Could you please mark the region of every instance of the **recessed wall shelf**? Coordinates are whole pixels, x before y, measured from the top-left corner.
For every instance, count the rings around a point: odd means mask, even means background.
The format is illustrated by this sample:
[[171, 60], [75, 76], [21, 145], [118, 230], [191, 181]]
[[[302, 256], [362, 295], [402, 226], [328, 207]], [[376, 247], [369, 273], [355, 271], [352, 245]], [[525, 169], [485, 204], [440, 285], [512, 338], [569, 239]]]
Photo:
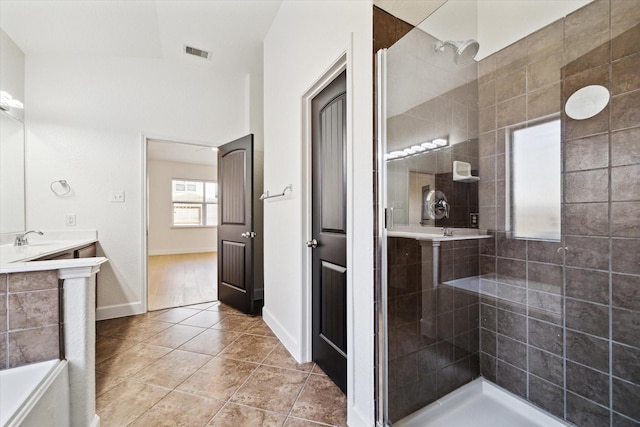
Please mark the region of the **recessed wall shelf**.
[[476, 182], [481, 179], [477, 176], [471, 175], [471, 167], [470, 163], [459, 161], [453, 161], [453, 180], [457, 182]]

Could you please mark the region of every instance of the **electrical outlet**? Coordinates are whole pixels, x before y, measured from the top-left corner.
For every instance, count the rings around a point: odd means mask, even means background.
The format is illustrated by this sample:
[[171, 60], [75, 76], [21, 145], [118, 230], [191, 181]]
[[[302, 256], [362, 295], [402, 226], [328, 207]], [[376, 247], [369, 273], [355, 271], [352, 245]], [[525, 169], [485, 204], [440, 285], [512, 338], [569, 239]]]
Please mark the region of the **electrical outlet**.
[[125, 202], [125, 192], [123, 191], [111, 191], [110, 194], [110, 202], [123, 203]]
[[65, 214], [65, 225], [68, 226], [76, 226], [76, 215], [74, 214]]

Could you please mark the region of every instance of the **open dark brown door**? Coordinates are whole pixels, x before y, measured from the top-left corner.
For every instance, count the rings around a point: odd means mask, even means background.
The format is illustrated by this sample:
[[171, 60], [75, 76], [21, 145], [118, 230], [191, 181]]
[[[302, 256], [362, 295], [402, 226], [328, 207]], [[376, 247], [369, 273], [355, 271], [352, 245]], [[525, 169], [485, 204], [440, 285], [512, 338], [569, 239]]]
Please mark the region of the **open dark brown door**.
[[313, 248], [312, 265], [313, 282], [312, 287], [313, 300], [312, 345], [313, 359], [342, 390], [346, 392], [347, 378], [347, 339], [346, 328], [347, 316], [346, 293], [346, 231], [346, 71], [340, 75], [312, 100], [312, 230], [313, 236], [307, 245]]
[[256, 270], [256, 264], [261, 265], [256, 255], [261, 256], [262, 252], [260, 247], [256, 247], [259, 240], [253, 222], [262, 220], [254, 218], [254, 168], [253, 135], [249, 135], [219, 147], [218, 154], [218, 216], [219, 220], [218, 233], [218, 293], [220, 301], [245, 313], [254, 314], [259, 310], [262, 291], [261, 275]]

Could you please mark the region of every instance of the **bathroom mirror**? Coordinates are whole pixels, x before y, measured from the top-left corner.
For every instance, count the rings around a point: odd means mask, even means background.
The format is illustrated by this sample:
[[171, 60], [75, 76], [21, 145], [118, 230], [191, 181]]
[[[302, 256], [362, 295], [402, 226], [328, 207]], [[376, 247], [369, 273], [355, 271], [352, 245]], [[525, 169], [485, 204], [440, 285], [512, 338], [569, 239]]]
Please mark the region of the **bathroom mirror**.
[[[408, 157], [387, 161], [387, 205], [392, 213], [394, 226], [444, 226], [462, 228], [474, 228], [478, 225], [472, 221], [471, 214], [478, 212], [478, 182], [454, 182], [452, 166], [453, 162], [462, 160], [469, 163], [474, 175], [477, 175], [479, 162], [478, 143], [476, 138], [452, 146]], [[432, 189], [442, 190], [448, 196], [451, 207], [451, 215], [447, 219], [443, 216], [434, 219], [430, 217], [424, 208], [425, 198]]]
[[25, 230], [25, 197], [24, 146], [24, 124], [4, 111], [0, 111], [1, 120], [0, 125], [0, 233], [20, 232]]

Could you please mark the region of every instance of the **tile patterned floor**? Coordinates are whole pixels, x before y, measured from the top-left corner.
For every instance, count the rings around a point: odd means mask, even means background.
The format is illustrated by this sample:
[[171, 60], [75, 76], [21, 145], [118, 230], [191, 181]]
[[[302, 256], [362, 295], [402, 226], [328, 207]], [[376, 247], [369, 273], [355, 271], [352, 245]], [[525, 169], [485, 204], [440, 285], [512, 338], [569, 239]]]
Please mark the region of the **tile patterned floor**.
[[297, 364], [260, 317], [246, 316], [220, 303], [206, 303], [165, 310], [124, 318], [97, 322], [96, 365], [97, 412], [103, 427], [116, 426], [200, 426], [233, 427], [279, 426], [292, 427], [346, 426], [346, 397], [314, 363]]

